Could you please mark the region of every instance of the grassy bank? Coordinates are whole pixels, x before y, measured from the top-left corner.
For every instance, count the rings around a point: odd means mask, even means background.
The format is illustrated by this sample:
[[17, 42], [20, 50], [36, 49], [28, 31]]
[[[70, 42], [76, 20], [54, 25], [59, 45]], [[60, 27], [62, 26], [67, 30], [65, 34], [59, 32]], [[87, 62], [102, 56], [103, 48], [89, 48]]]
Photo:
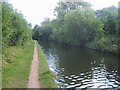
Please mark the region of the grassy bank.
[[40, 62], [40, 82], [41, 86], [40, 84], [41, 88], [57, 88], [57, 85], [54, 81], [55, 75], [49, 70], [48, 65], [46, 61], [46, 59], [38, 43], [37, 42], [38, 55]]
[[31, 62], [33, 58], [34, 46], [34, 42], [32, 41], [28, 42], [27, 43], [24, 47], [24, 48], [20, 46], [9, 47], [7, 51], [8, 53], [8, 57], [10, 57], [6, 60], [3, 60], [3, 66], [2, 81], [2, 87], [5, 88], [26, 88], [27, 86], [29, 75]]

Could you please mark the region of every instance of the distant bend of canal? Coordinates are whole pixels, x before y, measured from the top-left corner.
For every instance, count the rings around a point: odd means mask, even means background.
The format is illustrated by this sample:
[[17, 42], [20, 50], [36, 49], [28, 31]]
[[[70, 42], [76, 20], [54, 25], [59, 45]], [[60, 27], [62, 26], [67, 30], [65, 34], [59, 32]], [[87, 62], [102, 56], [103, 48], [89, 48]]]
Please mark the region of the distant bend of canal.
[[94, 88], [120, 88], [120, 75], [118, 72], [118, 56], [112, 55], [113, 54], [104, 53], [97, 51], [83, 48], [77, 47], [72, 46], [72, 47], [65, 45], [56, 44], [52, 42], [39, 42], [40, 46], [41, 49], [42, 47], [42, 50], [46, 58], [48, 64], [51, 71], [56, 74], [56, 78], [55, 82], [58, 84], [59, 88], [89, 88], [87, 87]]

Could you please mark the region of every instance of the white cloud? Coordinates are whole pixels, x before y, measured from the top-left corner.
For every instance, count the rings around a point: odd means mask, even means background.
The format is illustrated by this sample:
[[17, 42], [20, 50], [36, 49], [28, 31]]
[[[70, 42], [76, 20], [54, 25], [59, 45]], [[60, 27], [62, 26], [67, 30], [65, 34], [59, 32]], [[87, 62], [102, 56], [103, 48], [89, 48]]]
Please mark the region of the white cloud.
[[33, 24], [31, 25], [39, 24], [43, 21], [45, 17], [53, 18], [54, 17], [53, 14], [54, 9], [57, 4], [56, 0], [51, 0], [53, 1], [47, 0], [9, 0], [9, 2], [14, 6], [12, 7], [16, 8], [24, 14], [24, 16], [26, 16], [27, 21], [31, 23]]
[[84, 0], [92, 4], [92, 8], [96, 9], [94, 10], [105, 8], [103, 7], [108, 7], [114, 5], [117, 7], [118, 7], [118, 4], [119, 0]]

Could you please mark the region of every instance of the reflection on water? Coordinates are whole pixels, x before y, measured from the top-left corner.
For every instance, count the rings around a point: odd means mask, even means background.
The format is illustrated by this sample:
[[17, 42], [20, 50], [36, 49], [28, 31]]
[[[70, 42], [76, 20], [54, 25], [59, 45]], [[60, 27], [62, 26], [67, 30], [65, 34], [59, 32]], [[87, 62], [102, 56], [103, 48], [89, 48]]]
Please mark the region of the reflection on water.
[[118, 57], [110, 54], [107, 54], [100, 52], [92, 50], [80, 48], [81, 47], [70, 47], [65, 45], [61, 45], [48, 42], [41, 42], [40, 44], [43, 51], [46, 57], [50, 70], [53, 72], [57, 75], [56, 78], [55, 82], [57, 83], [60, 88], [116, 88], [120, 87], [120, 77], [118, 74]]

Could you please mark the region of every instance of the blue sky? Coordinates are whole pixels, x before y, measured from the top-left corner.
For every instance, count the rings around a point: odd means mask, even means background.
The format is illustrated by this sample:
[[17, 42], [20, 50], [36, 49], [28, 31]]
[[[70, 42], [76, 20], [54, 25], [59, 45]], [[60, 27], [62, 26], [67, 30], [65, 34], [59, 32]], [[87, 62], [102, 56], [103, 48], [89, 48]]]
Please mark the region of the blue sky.
[[[13, 5], [14, 9], [18, 9], [18, 11], [21, 11], [24, 16], [27, 16], [25, 17], [28, 22], [32, 24], [33, 27], [35, 24], [41, 25], [39, 24], [45, 19], [43, 18], [48, 17], [52, 19], [54, 18], [53, 12], [55, 7], [57, 4], [58, 1], [59, 3], [59, 0], [8, 0], [10, 4], [11, 3]], [[84, 0], [90, 3], [91, 5], [92, 3], [92, 8], [95, 10], [104, 8], [105, 7], [111, 6], [113, 5], [118, 6], [118, 1], [120, 0]]]

